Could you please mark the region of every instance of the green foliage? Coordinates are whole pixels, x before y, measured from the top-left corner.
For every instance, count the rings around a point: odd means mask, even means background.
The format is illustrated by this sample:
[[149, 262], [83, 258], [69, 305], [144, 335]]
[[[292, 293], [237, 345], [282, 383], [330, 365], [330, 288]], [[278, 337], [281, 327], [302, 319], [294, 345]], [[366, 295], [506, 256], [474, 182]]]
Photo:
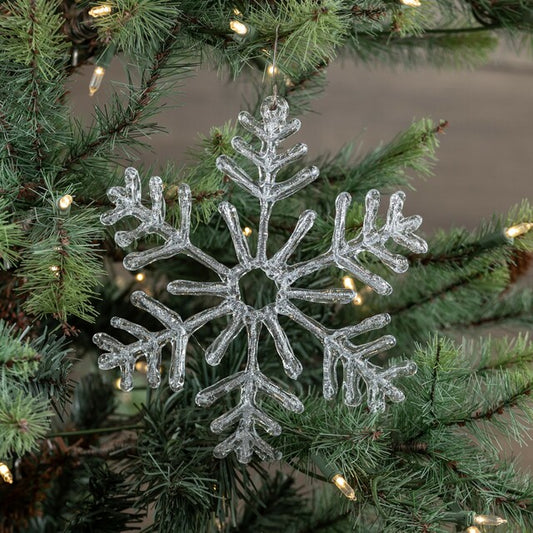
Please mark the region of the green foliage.
[[93, 461], [89, 464], [85, 465], [87, 481], [87, 493], [83, 493], [83, 499], [69, 505], [72, 517], [64, 529], [65, 533], [107, 533], [133, 531], [140, 529], [134, 525], [140, 523], [140, 516], [131, 510], [136, 500], [128, 493], [129, 482], [121, 474], [111, 471], [107, 465], [100, 461]]
[[[530, 366], [533, 356], [533, 347], [529, 339], [483, 341], [479, 344], [466, 343], [458, 346], [447, 338], [435, 337], [425, 345], [419, 346], [412, 356], [418, 366], [417, 375], [402, 380], [401, 386], [406, 393], [406, 400], [379, 416], [369, 416], [364, 407], [348, 408], [339, 403], [330, 404], [314, 393], [305, 399], [306, 412], [298, 416], [274, 409], [276, 417], [281, 417], [285, 429], [282, 435], [285, 456], [292, 465], [311, 475], [326, 474], [316, 468], [313, 456], [319, 455], [332, 471], [343, 473], [358, 495], [357, 511], [361, 522], [351, 522], [357, 531], [418, 531], [425, 525], [431, 531], [448, 531], [450, 526], [464, 524], [465, 516], [470, 511], [496, 513], [511, 519], [513, 530], [526, 531], [533, 525], [533, 494], [531, 478], [519, 475], [515, 466], [499, 458], [496, 431], [507, 427], [506, 435], [520, 439], [533, 420], [533, 411], [528, 400], [533, 382]], [[338, 504], [336, 508], [338, 518], [345, 517], [346, 507]], [[504, 367], [498, 363], [504, 350], [506, 354]]]
[[66, 346], [66, 341], [64, 337], [57, 337], [45, 331], [42, 335], [31, 341], [31, 346], [39, 355], [39, 364], [36, 370], [27, 382], [19, 377], [19, 386], [26, 388], [32, 396], [43, 396], [48, 398], [53, 409], [60, 415], [67, 409], [70, 398], [71, 381], [69, 377], [72, 365], [70, 357], [71, 348]]
[[0, 433], [3, 437], [0, 441], [0, 457], [19, 456], [37, 447], [38, 440], [43, 438], [49, 426], [49, 418], [51, 414], [48, 408], [48, 401], [43, 397], [28, 397], [26, 392], [8, 382], [4, 376], [0, 376]]
[[26, 68], [36, 69], [45, 81], [49, 81], [58, 74], [58, 61], [63, 58], [67, 48], [67, 44], [61, 30], [64, 21], [55, 4], [47, 0], [6, 0], [1, 7], [10, 15], [0, 17], [0, 46], [3, 55], [2, 61], [17, 63]]
[[439, 143], [437, 135], [442, 131], [446, 124], [442, 122], [437, 126], [429, 119], [423, 119], [414, 123], [406, 130], [398, 135], [390, 142], [375, 149], [354, 163], [351, 158], [352, 146], [348, 145], [332, 158], [320, 163], [321, 177], [338, 190], [346, 190], [360, 202], [368, 190], [374, 188], [389, 190], [393, 187], [410, 186], [413, 176], [424, 177], [433, 175], [431, 169], [435, 159], [435, 153]]
[[20, 227], [17, 223], [11, 222], [8, 210], [9, 203], [7, 199], [0, 198], [0, 268], [8, 269], [19, 257], [19, 251], [16, 249], [24, 245], [24, 238], [23, 233]]
[[139, 463], [135, 469], [137, 477], [136, 485], [143, 490], [142, 501], [146, 505], [151, 502], [155, 502], [154, 524], [148, 531], [167, 533], [174, 531], [177, 523], [181, 524], [185, 531], [205, 531], [214, 519], [211, 515], [217, 497], [215, 489], [217, 480], [209, 472], [209, 465], [206, 461], [206, 453], [194, 442], [183, 435], [181, 425], [173, 412], [178, 399], [175, 395], [155, 406], [145, 414], [146, 429], [140, 437], [138, 445], [139, 451]]
[[68, 398], [68, 380], [67, 375], [70, 368], [63, 342], [45, 333], [37, 338], [30, 339], [28, 328], [23, 332], [19, 331], [0, 320], [0, 435], [0, 457], [19, 456], [36, 448], [39, 441], [50, 428], [51, 406], [59, 413], [65, 409]]
[[243, 510], [239, 522], [243, 526], [239, 525], [233, 530], [241, 533], [254, 531], [273, 532], [292, 530], [299, 527], [306, 518], [311, 514], [309, 509], [305, 509], [303, 499], [294, 486], [294, 479], [284, 475], [277, 471], [272, 477], [264, 480], [254, 497]]
[[24, 338], [28, 332], [18, 333], [14, 332], [14, 327], [10, 327], [4, 322], [0, 320], [0, 366], [5, 373], [18, 379], [23, 380], [27, 379], [37, 371], [40, 361], [42, 357], [28, 339], [24, 340]]
[[170, 0], [114, 0], [107, 3], [112, 10], [110, 15], [96, 19], [95, 24], [101, 35], [128, 54], [135, 54], [141, 51], [156, 50], [160, 43], [169, 36], [179, 14], [178, 3]]
[[102, 230], [96, 229], [98, 221], [95, 211], [91, 209], [73, 210], [66, 216], [60, 213], [54, 205], [41, 209], [31, 232], [31, 243], [22, 262], [19, 275], [25, 277], [24, 290], [29, 293], [24, 307], [33, 314], [41, 316], [47, 313], [53, 314], [59, 319], [65, 322], [70, 314], [88, 321], [93, 319], [94, 311], [90, 301], [96, 294], [95, 289], [103, 272], [100, 261], [96, 253], [97, 247], [96, 243]]
[[286, 1], [279, 2], [272, 8], [259, 7], [250, 10], [249, 19], [251, 26], [257, 30], [259, 37], [267, 38], [277, 33], [279, 38], [276, 61], [280, 69], [290, 76], [300, 72], [304, 72], [334, 58], [336, 49], [342, 42], [347, 31], [350, 18], [344, 9], [343, 2], [338, 0], [328, 0], [318, 3], [312, 0], [305, 0], [299, 3]]
[[498, 44], [497, 37], [487, 32], [461, 32], [452, 30], [449, 32], [436, 30], [435, 32], [426, 32], [422, 37], [412, 36], [400, 37], [383, 35], [380, 39], [364, 36], [359, 36], [351, 45], [356, 58], [366, 63], [378, 61], [393, 67], [400, 64], [412, 67], [429, 64], [438, 68], [471, 68], [478, 67], [488, 61], [490, 54], [494, 52]]
[[193, 213], [197, 222], [205, 224], [209, 222], [218, 204], [223, 198], [227, 187], [224, 182], [224, 177], [216, 167], [216, 160], [219, 155], [232, 153], [231, 138], [235, 136], [237, 131], [234, 125], [229, 123], [219, 127], [213, 127], [210, 131], [208, 136], [200, 136], [197, 146], [189, 152], [190, 159], [195, 163], [177, 172], [170, 163], [163, 175], [169, 177], [170, 186], [166, 188], [165, 197], [170, 205], [170, 216], [175, 222], [178, 218], [176, 196], [177, 198], [177, 184], [181, 182], [187, 183], [192, 189], [194, 202]]

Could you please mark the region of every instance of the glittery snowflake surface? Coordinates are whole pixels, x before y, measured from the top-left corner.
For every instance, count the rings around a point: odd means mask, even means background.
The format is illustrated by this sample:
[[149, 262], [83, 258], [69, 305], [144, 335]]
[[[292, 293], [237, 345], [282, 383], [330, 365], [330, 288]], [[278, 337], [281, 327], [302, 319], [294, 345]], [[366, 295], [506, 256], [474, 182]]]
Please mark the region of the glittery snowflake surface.
[[[142, 204], [140, 179], [136, 170], [128, 167], [125, 172], [125, 187], [112, 187], [107, 194], [116, 207], [101, 218], [103, 224], [112, 225], [126, 217], [134, 217], [140, 223], [134, 230], [116, 232], [115, 239], [119, 246], [126, 247], [148, 234], [162, 237], [163, 245], [144, 251], [129, 253], [123, 261], [128, 270], [138, 270], [155, 261], [184, 254], [213, 271], [220, 280], [215, 282], [176, 280], [169, 283], [167, 289], [172, 295], [211, 296], [221, 298], [221, 303], [186, 319], [142, 291], [131, 294], [131, 302], [157, 319], [164, 326], [158, 331], [150, 331], [141, 325], [113, 317], [112, 325], [129, 333], [138, 340], [127, 345], [104, 333], [95, 334], [94, 341], [105, 353], [98, 358], [101, 370], [120, 368], [122, 389], [131, 390], [135, 362], [146, 358], [148, 383], [152, 387], [159, 387], [162, 348], [168, 345], [171, 349], [169, 385], [176, 392], [184, 386], [188, 342], [192, 335], [208, 322], [226, 316], [228, 323], [204, 353], [209, 365], [218, 365], [235, 337], [245, 328], [248, 341], [247, 361], [244, 370], [224, 378], [199, 392], [196, 397], [196, 404], [206, 408], [235, 389], [241, 391], [238, 405], [211, 423], [212, 432], [220, 433], [230, 430], [230, 435], [216, 446], [213, 454], [221, 459], [234, 450], [240, 462], [247, 463], [255, 453], [262, 459], [276, 459], [281, 455], [257, 433], [259, 425], [270, 435], [280, 435], [281, 426], [261, 409], [260, 396], [270, 397], [292, 412], [302, 412], [304, 408], [300, 400], [267, 377], [261, 370], [260, 330], [264, 326], [272, 337], [287, 376], [296, 380], [303, 369], [277, 317], [284, 315], [318, 339], [323, 346], [323, 395], [330, 400], [338, 393], [337, 366], [343, 366], [343, 400], [349, 406], [361, 404], [364, 395], [371, 411], [383, 411], [387, 399], [398, 402], [405, 396], [392, 382], [396, 376], [413, 374], [417, 367], [409, 361], [383, 369], [370, 362], [369, 358], [393, 346], [396, 340], [389, 334], [359, 346], [352, 340], [359, 335], [385, 327], [390, 321], [390, 315], [378, 314], [355, 325], [333, 330], [315, 321], [294, 304], [294, 300], [328, 304], [353, 302], [354, 290], [342, 288], [310, 289], [293, 287], [296, 282], [313, 273], [336, 266], [382, 295], [391, 294], [391, 286], [381, 277], [371, 272], [357, 259], [362, 252], [370, 253], [396, 273], [407, 271], [408, 260], [387, 250], [389, 239], [416, 253], [427, 252], [427, 243], [414, 234], [423, 220], [418, 216], [403, 217], [402, 210], [405, 195], [401, 192], [392, 194], [385, 223], [377, 225], [380, 194], [375, 190], [368, 191], [363, 228], [357, 237], [346, 241], [344, 221], [352, 198], [345, 192], [337, 196], [334, 230], [330, 248], [324, 253], [306, 261], [290, 263], [289, 259], [313, 225], [317, 213], [308, 209], [301, 214], [291, 235], [282, 247], [270, 256], [267, 252], [269, 222], [274, 204], [304, 188], [319, 176], [318, 167], [305, 168], [284, 181], [275, 182], [279, 170], [302, 157], [307, 151], [306, 145], [300, 143], [284, 152], [278, 152], [278, 145], [301, 128], [299, 119], [288, 120], [288, 104], [282, 97], [267, 97], [262, 105], [260, 122], [246, 112], [239, 113], [239, 123], [261, 141], [259, 150], [237, 136], [232, 141], [233, 148], [257, 167], [257, 176], [253, 178], [228, 156], [219, 156], [216, 166], [239, 186], [259, 201], [260, 207], [256, 249], [252, 252], [242, 230], [237, 211], [228, 201], [220, 203], [219, 210], [230, 232], [238, 263], [229, 268], [191, 243], [191, 193], [187, 184], [179, 187], [180, 227], [175, 228], [166, 222], [162, 180], [157, 176], [150, 179], [151, 208]], [[276, 285], [276, 301], [259, 309], [246, 304], [239, 288], [241, 278], [254, 270], [260, 271]]]

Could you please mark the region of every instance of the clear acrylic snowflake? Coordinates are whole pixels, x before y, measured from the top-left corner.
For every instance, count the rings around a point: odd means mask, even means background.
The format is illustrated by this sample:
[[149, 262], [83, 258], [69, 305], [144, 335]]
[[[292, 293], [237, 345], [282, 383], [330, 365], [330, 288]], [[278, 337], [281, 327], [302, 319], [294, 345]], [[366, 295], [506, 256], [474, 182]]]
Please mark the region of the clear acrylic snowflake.
[[[246, 368], [198, 392], [196, 405], [207, 407], [235, 389], [241, 390], [238, 405], [212, 422], [211, 429], [217, 434], [234, 427], [233, 433], [214, 448], [214, 456], [221, 458], [234, 451], [240, 463], [247, 463], [255, 453], [264, 460], [278, 459], [281, 455], [259, 436], [256, 426], [262, 426], [269, 435], [280, 435], [281, 426], [262, 410], [258, 400], [259, 394], [272, 398], [288, 410], [299, 413], [305, 409], [300, 400], [267, 377], [261, 370], [259, 362], [259, 337], [263, 324], [272, 337], [286, 374], [296, 380], [303, 369], [277, 317], [285, 315], [319, 340], [324, 348], [323, 373], [323, 394], [326, 399], [332, 399], [338, 392], [337, 365], [342, 364], [344, 401], [349, 406], [360, 405], [365, 391], [370, 411], [383, 411], [386, 398], [397, 403], [405, 396], [392, 382], [395, 377], [415, 373], [416, 365], [409, 361], [383, 369], [371, 363], [369, 358], [393, 346], [396, 338], [388, 335], [359, 346], [350, 340], [369, 331], [382, 328], [390, 322], [390, 315], [378, 314], [357, 324], [336, 330], [328, 329], [302, 312], [291, 300], [325, 303], [351, 303], [355, 296], [354, 290], [340, 288], [314, 290], [294, 287], [295, 282], [311, 274], [335, 265], [382, 295], [391, 294], [392, 288], [383, 278], [369, 271], [357, 258], [367, 251], [398, 274], [408, 269], [407, 259], [389, 251], [386, 246], [390, 239], [416, 253], [427, 252], [426, 242], [414, 234], [423, 220], [418, 216], [405, 217], [401, 214], [405, 196], [401, 191], [392, 195], [385, 223], [379, 227], [376, 220], [381, 196], [375, 189], [366, 195], [366, 213], [362, 230], [356, 238], [345, 240], [345, 221], [351, 198], [346, 191], [337, 196], [333, 238], [329, 250], [309, 260], [289, 264], [288, 260], [313, 225], [317, 213], [307, 210], [301, 214], [291, 236], [279, 250], [269, 257], [267, 251], [269, 221], [274, 204], [299, 191], [319, 176], [317, 167], [305, 168], [284, 181], [276, 182], [278, 171], [307, 153], [307, 145], [299, 143], [285, 152], [278, 154], [278, 145], [301, 128], [299, 119], [288, 120], [288, 104], [282, 97], [266, 97], [261, 107], [261, 122], [244, 111], [238, 117], [241, 125], [262, 142], [259, 151], [238, 136], [232, 139], [233, 148], [257, 167], [258, 175], [255, 180], [228, 156], [219, 156], [216, 166], [240, 187], [259, 200], [260, 212], [256, 251], [252, 253], [243, 233], [236, 208], [228, 202], [220, 203], [219, 210], [229, 229], [238, 261], [234, 267], [226, 266], [191, 243], [191, 191], [186, 183], [179, 187], [180, 228], [174, 228], [166, 222], [162, 180], [158, 176], [150, 179], [151, 209], [142, 204], [140, 179], [136, 170], [128, 167], [125, 172], [125, 187], [112, 187], [107, 194], [116, 207], [101, 217], [102, 224], [111, 225], [126, 217], [133, 217], [140, 222], [134, 230], [116, 232], [115, 240], [122, 248], [147, 235], [158, 235], [163, 241], [163, 245], [144, 251], [129, 253], [123, 261], [128, 270], [138, 270], [155, 261], [184, 254], [212, 270], [220, 278], [217, 282], [171, 281], [166, 288], [173, 295], [210, 296], [221, 298], [221, 303], [186, 319], [142, 291], [131, 294], [132, 304], [154, 316], [164, 327], [154, 332], [116, 316], [110, 323], [138, 339], [128, 346], [104, 333], [95, 334], [94, 341], [105, 353], [99, 357], [99, 367], [104, 370], [120, 367], [122, 390], [132, 390], [134, 365], [141, 357], [147, 360], [147, 379], [151, 387], [159, 387], [162, 348], [168, 345], [172, 349], [168, 383], [175, 392], [184, 387], [187, 347], [190, 337], [208, 322], [226, 316], [229, 323], [206, 350], [205, 359], [211, 365], [218, 365], [233, 340], [244, 327], [249, 341]], [[253, 270], [260, 271], [278, 288], [274, 302], [257, 309], [246, 304], [239, 288], [240, 280]]]

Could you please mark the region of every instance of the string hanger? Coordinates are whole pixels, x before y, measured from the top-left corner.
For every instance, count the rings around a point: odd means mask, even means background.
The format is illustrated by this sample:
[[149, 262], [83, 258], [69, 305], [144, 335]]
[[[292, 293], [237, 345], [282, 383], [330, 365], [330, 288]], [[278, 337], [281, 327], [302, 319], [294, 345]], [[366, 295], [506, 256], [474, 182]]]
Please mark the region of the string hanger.
[[279, 36], [279, 24], [277, 24], [275, 32], [275, 37], [273, 51], [273, 58], [271, 67], [272, 81], [272, 93], [274, 98], [273, 103], [270, 110], [275, 110], [277, 107], [277, 99], [278, 93], [277, 80], [276, 75], [277, 77], [277, 51]]

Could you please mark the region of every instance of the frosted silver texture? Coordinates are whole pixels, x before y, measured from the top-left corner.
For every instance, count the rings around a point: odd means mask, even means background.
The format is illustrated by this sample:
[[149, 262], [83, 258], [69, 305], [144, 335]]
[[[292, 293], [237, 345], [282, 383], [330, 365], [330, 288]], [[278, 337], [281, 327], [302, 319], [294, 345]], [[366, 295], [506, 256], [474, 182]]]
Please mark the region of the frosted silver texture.
[[[256, 251], [252, 252], [242, 230], [237, 211], [228, 201], [220, 203], [219, 210], [230, 232], [238, 263], [230, 268], [193, 245], [190, 239], [191, 191], [186, 183], [179, 186], [180, 228], [174, 228], [165, 221], [165, 206], [161, 178], [153, 177], [150, 181], [151, 209], [142, 204], [140, 179], [136, 170], [128, 167], [125, 172], [125, 187], [112, 187], [107, 194], [116, 207], [101, 217], [103, 225], [113, 225], [125, 217], [134, 217], [140, 223], [134, 230], [116, 232], [115, 240], [122, 248], [147, 235], [157, 235], [163, 239], [163, 245], [144, 251], [129, 253], [123, 261], [128, 270], [137, 270], [155, 261], [185, 254], [215, 272], [220, 282], [171, 281], [166, 288], [173, 295], [211, 295], [222, 299], [222, 303], [184, 320], [175, 312], [141, 291], [134, 292], [131, 297], [133, 305], [152, 314], [164, 327], [155, 333], [121, 318], [112, 318], [112, 325], [133, 335], [138, 341], [126, 345], [104, 333], [95, 334], [94, 341], [105, 353], [98, 358], [100, 369], [120, 368], [123, 390], [130, 390], [136, 360], [146, 358], [150, 387], [159, 387], [161, 351], [166, 344], [171, 347], [170, 386], [176, 392], [184, 386], [187, 346], [190, 336], [208, 322], [219, 317], [228, 317], [228, 325], [205, 351], [206, 362], [218, 366], [232, 340], [245, 328], [248, 340], [248, 354], [245, 369], [223, 379], [199, 392], [195, 403], [206, 408], [235, 389], [241, 391], [238, 405], [211, 423], [212, 432], [220, 433], [231, 428], [232, 433], [215, 447], [214, 456], [221, 458], [234, 451], [242, 463], [248, 462], [255, 452], [261, 459], [277, 459], [281, 455], [259, 436], [257, 429], [259, 425], [270, 435], [280, 435], [281, 426], [261, 409], [258, 395], [268, 396], [292, 412], [302, 412], [304, 407], [299, 399], [268, 378], [260, 369], [259, 335], [263, 325], [271, 335], [287, 376], [296, 380], [303, 369], [277, 317], [284, 314], [320, 341], [323, 346], [323, 395], [329, 400], [338, 393], [337, 366], [342, 364], [344, 401], [349, 406], [361, 404], [365, 392], [370, 411], [383, 411], [387, 398], [398, 403], [405, 396], [392, 382], [396, 376], [413, 374], [416, 370], [415, 363], [407, 362], [383, 369], [371, 363], [369, 358], [395, 345], [394, 337], [387, 335], [359, 346], [351, 340], [361, 334], [385, 327], [390, 321], [389, 315], [381, 314], [365, 319], [361, 323], [337, 330], [328, 329], [308, 316], [291, 301], [296, 300], [323, 303], [350, 303], [355, 297], [354, 291], [342, 288], [310, 289], [293, 287], [295, 282], [312, 273], [335, 266], [347, 272], [382, 295], [390, 294], [393, 288], [381, 277], [371, 272], [358, 258], [362, 252], [370, 253], [396, 273], [406, 272], [408, 259], [387, 250], [389, 239], [416, 253], [427, 252], [426, 242], [414, 234], [423, 220], [418, 216], [403, 217], [402, 211], [405, 195], [401, 191], [392, 195], [385, 223], [381, 226], [376, 223], [380, 199], [379, 191], [368, 191], [363, 228], [357, 237], [346, 241], [345, 220], [352, 199], [346, 191], [337, 197], [333, 237], [329, 250], [310, 260], [288, 264], [289, 259], [313, 225], [317, 213], [311, 210], [303, 211], [288, 241], [274, 255], [267, 256], [269, 220], [275, 203], [299, 191], [319, 176], [317, 167], [305, 168], [284, 181], [276, 182], [277, 171], [307, 154], [306, 144], [299, 144], [284, 152], [278, 152], [278, 145], [301, 128], [299, 119], [288, 120], [288, 104], [282, 97], [267, 97], [261, 107], [261, 122], [246, 112], [239, 113], [239, 122], [262, 142], [258, 150], [238, 136], [232, 140], [233, 148], [257, 167], [257, 179], [252, 178], [232, 159], [224, 155], [218, 158], [216, 166], [240, 187], [259, 200], [260, 208]], [[257, 310], [243, 302], [239, 288], [241, 277], [258, 268], [276, 285], [276, 301]]]

